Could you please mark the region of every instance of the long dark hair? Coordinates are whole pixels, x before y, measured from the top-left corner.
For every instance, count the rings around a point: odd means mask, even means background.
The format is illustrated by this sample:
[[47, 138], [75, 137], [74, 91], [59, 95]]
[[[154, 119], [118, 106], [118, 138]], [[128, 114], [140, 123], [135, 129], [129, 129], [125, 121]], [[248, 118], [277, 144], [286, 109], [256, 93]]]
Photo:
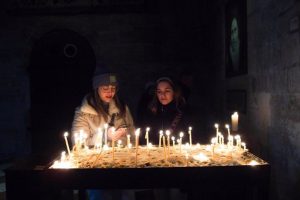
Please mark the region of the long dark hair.
[[[87, 95], [87, 100], [88, 104], [94, 108], [99, 115], [103, 116], [106, 122], [108, 119], [109, 114], [108, 112], [105, 108], [105, 102], [101, 100], [98, 93], [98, 89], [95, 89]], [[120, 111], [118, 114], [119, 117], [124, 117], [126, 112], [126, 108], [124, 102], [119, 99], [116, 93], [113, 98], [113, 99], [115, 102], [116, 106], [119, 110]]]
[[174, 96], [173, 101], [175, 102], [176, 108], [180, 113], [184, 108], [186, 104], [185, 98], [183, 97], [181, 89], [175, 81], [174, 81], [169, 77], [161, 77], [156, 81], [155, 92], [155, 93], [152, 100], [149, 104], [148, 107], [150, 111], [154, 114], [156, 114], [159, 106], [160, 104], [159, 100], [158, 100], [156, 92], [158, 84], [161, 82], [165, 82], [169, 83], [172, 88], [174, 92]]

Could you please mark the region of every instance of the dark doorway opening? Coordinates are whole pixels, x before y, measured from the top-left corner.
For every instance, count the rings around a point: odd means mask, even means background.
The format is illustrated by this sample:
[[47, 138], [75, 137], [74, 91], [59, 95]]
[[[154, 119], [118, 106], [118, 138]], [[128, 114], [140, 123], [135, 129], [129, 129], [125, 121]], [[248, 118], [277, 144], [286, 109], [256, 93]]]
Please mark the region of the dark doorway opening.
[[75, 109], [80, 104], [83, 97], [91, 88], [91, 79], [96, 61], [94, 52], [88, 41], [81, 35], [73, 31], [64, 29], [62, 30], [54, 30], [45, 34], [34, 45], [32, 51], [29, 69], [31, 97], [31, 126], [30, 128], [32, 136], [32, 154], [45, 154], [55, 156], [59, 152], [65, 149], [63, 135], [64, 131], [70, 131]]

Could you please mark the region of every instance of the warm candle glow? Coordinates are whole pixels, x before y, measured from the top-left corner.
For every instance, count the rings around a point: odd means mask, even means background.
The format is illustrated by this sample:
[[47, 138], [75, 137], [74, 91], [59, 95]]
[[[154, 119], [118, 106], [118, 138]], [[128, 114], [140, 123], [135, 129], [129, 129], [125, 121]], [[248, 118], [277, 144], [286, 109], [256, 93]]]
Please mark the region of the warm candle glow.
[[159, 133], [159, 147], [161, 147], [161, 142], [163, 134], [163, 130], [160, 130]]
[[69, 134], [67, 133], [69, 132], [65, 132], [64, 135], [64, 137], [67, 149], [69, 157], [71, 154], [70, 147], [69, 146], [68, 139], [67, 138]]
[[108, 125], [109, 124], [105, 123], [104, 126], [105, 131], [104, 134], [105, 145], [107, 145], [108, 138], [107, 133], [108, 135]]
[[226, 128], [228, 132], [228, 136], [230, 136], [230, 126], [227, 124], [226, 123], [225, 128]]
[[191, 147], [192, 145], [192, 127], [189, 127], [189, 132], [188, 130], [189, 136], [189, 141]]
[[239, 119], [238, 112], [234, 112], [231, 116], [232, 130], [233, 131], [238, 131], [238, 121]]
[[248, 165], [255, 166], [259, 164], [257, 161], [253, 160], [251, 160], [248, 164]]

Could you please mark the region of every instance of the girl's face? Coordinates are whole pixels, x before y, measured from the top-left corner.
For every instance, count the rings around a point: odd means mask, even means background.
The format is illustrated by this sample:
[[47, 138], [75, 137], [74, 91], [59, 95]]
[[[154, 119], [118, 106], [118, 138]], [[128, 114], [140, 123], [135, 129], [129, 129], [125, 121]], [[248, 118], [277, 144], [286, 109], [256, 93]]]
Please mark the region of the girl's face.
[[162, 81], [158, 83], [156, 90], [156, 94], [159, 101], [162, 105], [166, 105], [170, 103], [173, 100], [174, 96], [174, 91], [172, 87], [169, 82], [165, 81]]
[[109, 103], [113, 98], [116, 92], [116, 86], [110, 85], [106, 85], [98, 87], [98, 94], [101, 100], [107, 103]]

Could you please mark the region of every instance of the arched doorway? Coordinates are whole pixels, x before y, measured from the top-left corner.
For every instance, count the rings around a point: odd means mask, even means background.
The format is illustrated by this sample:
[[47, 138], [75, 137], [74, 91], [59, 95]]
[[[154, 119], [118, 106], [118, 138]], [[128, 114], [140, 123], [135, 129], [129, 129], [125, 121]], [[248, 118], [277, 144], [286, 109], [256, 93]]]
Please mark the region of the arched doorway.
[[64, 145], [63, 136], [64, 131], [70, 131], [75, 108], [80, 104], [83, 97], [91, 88], [91, 78], [94, 68], [96, 60], [94, 52], [88, 41], [84, 37], [73, 31], [62, 29], [64, 30], [54, 30], [43, 35], [34, 45], [32, 51], [29, 69], [31, 97], [31, 123], [32, 145], [32, 150], [34, 154], [50, 154], [54, 155], [65, 149]]

